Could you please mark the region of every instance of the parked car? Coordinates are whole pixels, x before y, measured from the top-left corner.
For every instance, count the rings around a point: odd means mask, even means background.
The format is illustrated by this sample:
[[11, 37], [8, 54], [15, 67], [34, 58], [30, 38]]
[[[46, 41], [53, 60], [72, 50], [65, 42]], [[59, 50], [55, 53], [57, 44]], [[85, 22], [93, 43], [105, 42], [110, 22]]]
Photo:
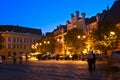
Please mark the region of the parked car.
[[71, 55], [65, 54], [67, 55], [63, 54], [65, 55], [61, 54], [59, 54], [56, 56], [56, 60], [70, 60], [71, 59]]
[[72, 56], [72, 60], [79, 60], [80, 59], [80, 55], [78, 54], [73, 54]]
[[50, 55], [48, 54], [39, 54], [35, 57], [39, 60], [46, 60], [50, 59]]
[[50, 55], [50, 59], [56, 59], [59, 54], [55, 53], [54, 53]]
[[112, 51], [109, 61], [111, 67], [113, 67], [120, 68], [120, 50], [114, 50], [116, 51]]

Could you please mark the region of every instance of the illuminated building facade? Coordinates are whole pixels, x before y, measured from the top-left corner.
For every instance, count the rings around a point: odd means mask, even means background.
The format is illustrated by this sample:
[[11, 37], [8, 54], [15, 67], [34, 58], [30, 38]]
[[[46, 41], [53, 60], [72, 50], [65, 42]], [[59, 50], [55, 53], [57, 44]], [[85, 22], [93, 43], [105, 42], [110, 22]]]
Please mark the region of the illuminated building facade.
[[5, 39], [4, 40], [2, 43], [3, 47], [0, 51], [0, 54], [4, 55], [8, 57], [10, 57], [14, 54], [12, 53], [16, 53], [17, 55], [21, 53], [23, 54], [30, 53], [31, 51], [31, 46], [34, 42], [35, 44], [40, 38], [41, 40], [42, 34], [41, 29], [35, 29], [24, 27], [17, 26], [7, 25], [0, 25], [0, 32], [1, 36]]
[[[108, 19], [111, 23], [116, 25], [116, 27], [120, 27], [120, 9], [119, 11], [120, 7], [120, 0], [116, 0], [110, 9], [109, 8], [107, 4], [107, 8], [105, 11], [104, 9], [102, 13], [97, 13], [97, 15], [95, 16], [90, 17], [92, 18], [88, 18], [84, 17], [87, 15], [84, 13], [82, 13], [80, 18], [79, 13], [79, 11], [76, 11], [76, 15], [74, 17], [74, 14], [71, 14], [71, 21], [67, 20], [66, 22], [66, 26], [62, 27], [61, 29], [60, 25], [58, 29], [58, 27], [53, 31], [54, 37], [57, 39], [55, 40], [61, 41], [59, 40], [64, 41], [63, 38], [64, 40], [64, 36], [67, 32], [68, 31], [73, 29], [74, 28], [82, 28], [82, 29], [87, 36], [90, 36], [90, 33], [93, 31], [91, 30], [98, 27], [98, 23], [103, 23], [107, 20], [108, 22]], [[63, 43], [65, 42], [62, 42], [58, 45], [64, 45]], [[55, 51], [58, 53], [60, 53], [60, 51]], [[65, 50], [64, 48], [62, 48], [66, 51], [66, 47]], [[58, 50], [60, 50], [59, 48], [61, 47], [59, 47]], [[118, 48], [120, 48], [119, 45]]]

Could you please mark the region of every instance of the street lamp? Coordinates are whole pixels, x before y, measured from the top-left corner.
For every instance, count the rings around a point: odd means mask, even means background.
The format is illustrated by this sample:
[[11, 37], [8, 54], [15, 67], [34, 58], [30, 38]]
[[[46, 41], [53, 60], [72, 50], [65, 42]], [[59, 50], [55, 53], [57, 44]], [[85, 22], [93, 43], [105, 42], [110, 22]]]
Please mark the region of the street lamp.
[[47, 41], [47, 44], [50, 44], [50, 41]]
[[110, 34], [111, 35], [115, 35], [115, 32], [111, 31]]
[[86, 42], [86, 36], [84, 35], [79, 35], [77, 36], [78, 42], [78, 44], [76, 45], [80, 45], [78, 47], [80, 48], [76, 51], [84, 52], [83, 51], [85, 47], [86, 43], [85, 40]]
[[40, 47], [42, 44], [43, 43], [39, 43]]
[[79, 35], [77, 37], [78, 39], [82, 38], [80, 39], [85, 39], [86, 37], [84, 34], [82, 37]]
[[42, 42], [45, 44], [46, 44], [46, 41]]
[[83, 36], [84, 40], [86, 37], [84, 34]]
[[59, 37], [57, 40], [58, 41], [60, 41]]
[[78, 35], [77, 38], [80, 39], [80, 35]]

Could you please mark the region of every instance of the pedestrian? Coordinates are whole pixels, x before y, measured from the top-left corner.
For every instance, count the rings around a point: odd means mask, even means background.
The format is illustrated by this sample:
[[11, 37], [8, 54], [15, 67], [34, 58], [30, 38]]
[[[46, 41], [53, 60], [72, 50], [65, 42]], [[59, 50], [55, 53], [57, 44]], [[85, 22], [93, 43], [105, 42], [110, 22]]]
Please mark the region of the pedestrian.
[[5, 55], [2, 55], [2, 59], [3, 61], [7, 59], [6, 58]]
[[13, 63], [16, 64], [16, 62], [17, 58], [16, 53], [13, 53]]
[[95, 70], [96, 66], [96, 57], [95, 52], [94, 54], [92, 50], [93, 59], [92, 57], [92, 69]]
[[91, 70], [92, 72], [92, 60], [93, 56], [91, 52], [90, 51], [87, 55], [88, 68], [90, 72]]
[[22, 64], [22, 53], [20, 53], [19, 56], [19, 63]]
[[26, 53], [25, 57], [26, 55], [26, 62], [28, 59], [28, 53]]

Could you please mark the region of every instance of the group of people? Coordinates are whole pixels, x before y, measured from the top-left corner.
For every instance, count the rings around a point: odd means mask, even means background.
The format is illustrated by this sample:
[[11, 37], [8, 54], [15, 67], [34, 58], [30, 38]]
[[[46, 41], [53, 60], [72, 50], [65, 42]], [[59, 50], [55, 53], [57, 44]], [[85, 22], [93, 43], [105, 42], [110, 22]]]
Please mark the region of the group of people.
[[95, 67], [96, 59], [95, 53], [92, 52], [94, 51], [90, 51], [87, 56], [87, 59], [89, 71], [91, 71], [95, 70], [96, 66]]
[[[13, 53], [13, 63], [16, 64], [17, 58], [17, 57], [16, 53]], [[19, 63], [22, 64], [22, 61], [23, 57], [22, 53], [20, 53], [18, 59], [19, 57]], [[26, 60], [28, 60], [28, 54], [26, 54]]]

